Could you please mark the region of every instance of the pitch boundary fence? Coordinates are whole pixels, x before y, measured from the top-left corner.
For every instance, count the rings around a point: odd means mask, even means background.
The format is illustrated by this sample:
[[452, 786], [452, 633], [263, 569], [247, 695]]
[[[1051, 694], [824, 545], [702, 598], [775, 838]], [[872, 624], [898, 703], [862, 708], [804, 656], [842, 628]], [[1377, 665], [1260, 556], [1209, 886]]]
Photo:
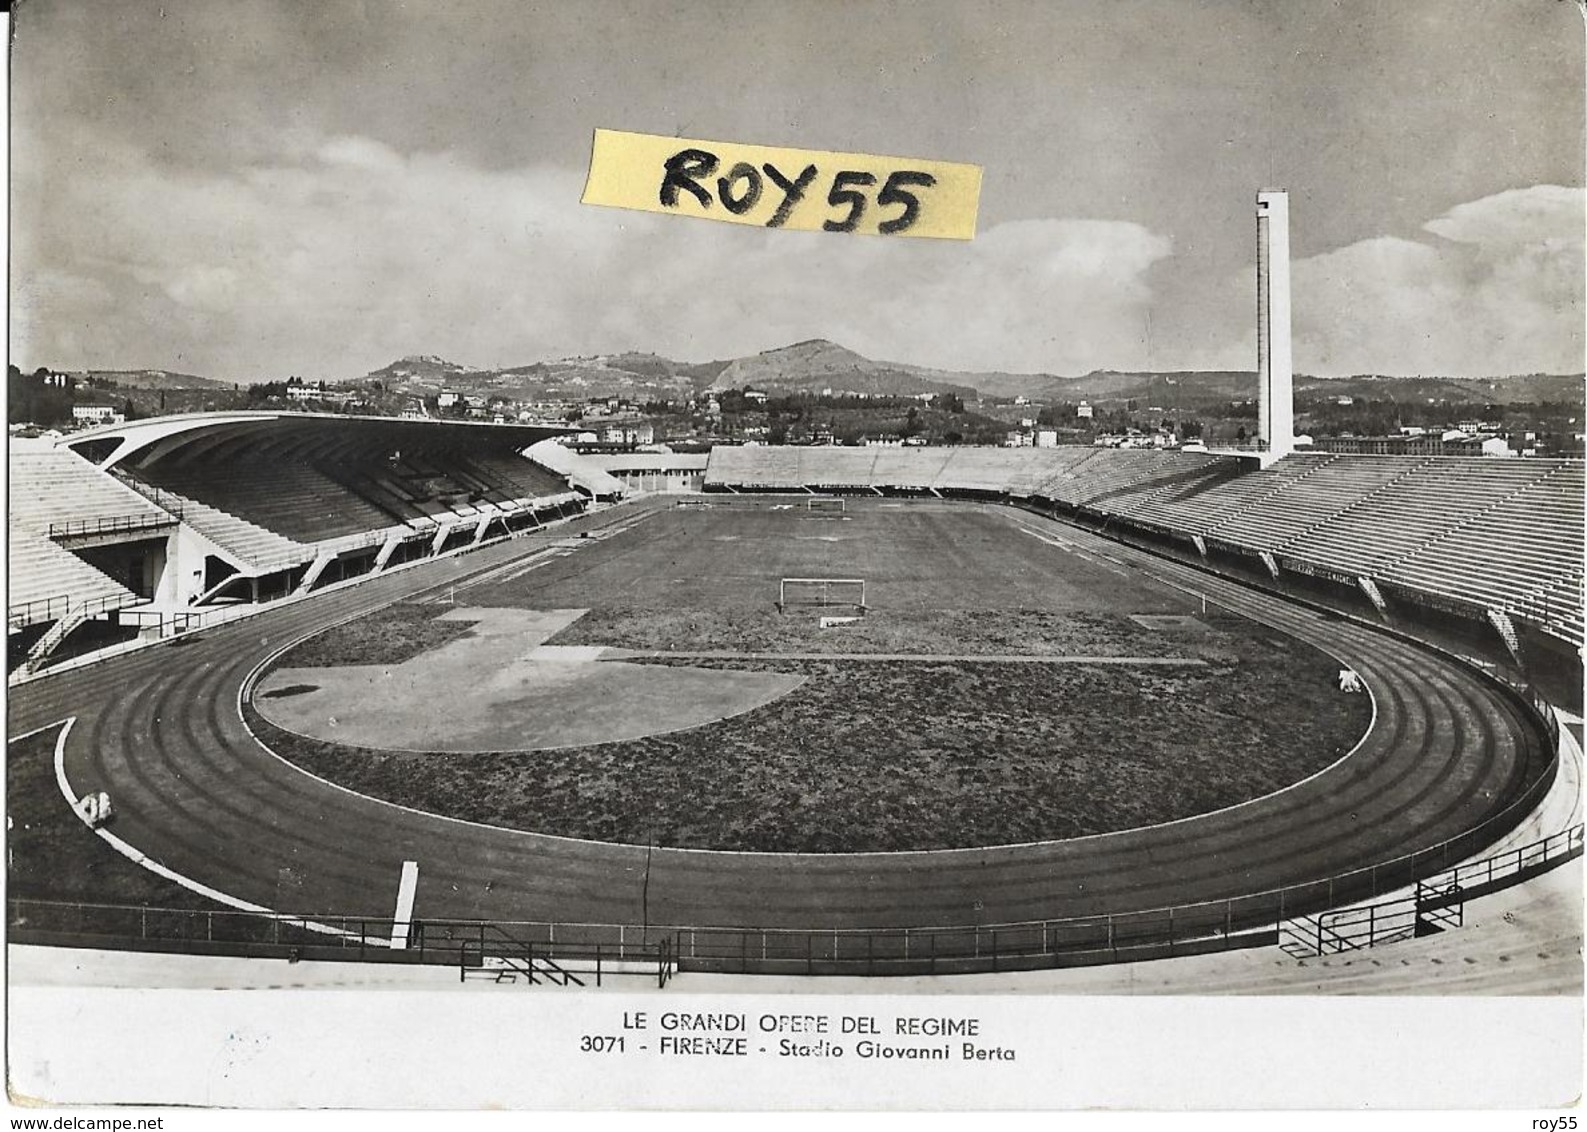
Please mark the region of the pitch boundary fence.
[[[1419, 877], [1413, 864], [1458, 854], [1457, 844], [1479, 835], [1480, 827], [1429, 850], [1340, 877], [1219, 901], [1089, 917], [981, 925], [868, 929], [783, 929], [424, 919], [401, 923], [389, 919], [12, 899], [7, 902], [11, 942], [209, 954], [456, 965], [466, 976], [471, 969], [580, 962], [600, 974], [653, 969], [663, 987], [674, 970], [750, 974], [942, 974], [1104, 964], [1281, 944], [1296, 954], [1364, 948], [1419, 934], [1415, 922], [1457, 924], [1448, 909], [1519, 883], [1583, 855], [1583, 828], [1580, 824], [1527, 845]], [[1364, 877], [1380, 893], [1410, 887], [1413, 894], [1361, 908], [1330, 910], [1327, 901], [1350, 895]], [[392, 946], [399, 927], [406, 929], [406, 946]]]

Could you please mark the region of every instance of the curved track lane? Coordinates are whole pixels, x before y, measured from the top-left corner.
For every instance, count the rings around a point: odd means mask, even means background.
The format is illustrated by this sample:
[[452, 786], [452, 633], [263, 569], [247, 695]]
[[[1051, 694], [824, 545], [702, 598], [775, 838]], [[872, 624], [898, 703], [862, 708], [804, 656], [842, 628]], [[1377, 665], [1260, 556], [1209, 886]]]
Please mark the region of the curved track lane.
[[504, 543], [259, 614], [175, 647], [157, 647], [22, 685], [10, 695], [13, 735], [73, 714], [78, 720], [65, 746], [64, 770], [75, 793], [106, 789], [117, 804], [116, 835], [171, 870], [243, 901], [282, 911], [390, 918], [403, 860], [421, 863], [415, 916], [611, 923], [819, 928], [985, 924], [1136, 911], [1262, 892], [1389, 860], [1464, 832], [1494, 811], [1545, 764], [1542, 734], [1502, 692], [1440, 655], [1068, 527], [1064, 535], [1096, 552], [1322, 648], [1359, 671], [1377, 702], [1376, 724], [1352, 754], [1309, 780], [1239, 806], [1164, 825], [1059, 842], [925, 853], [785, 855], [657, 849], [648, 858], [644, 847], [585, 842], [469, 824], [395, 807], [327, 784], [277, 758], [252, 737], [238, 713], [239, 692], [258, 663], [282, 646], [330, 623], [491, 570], [550, 544], [550, 538]]

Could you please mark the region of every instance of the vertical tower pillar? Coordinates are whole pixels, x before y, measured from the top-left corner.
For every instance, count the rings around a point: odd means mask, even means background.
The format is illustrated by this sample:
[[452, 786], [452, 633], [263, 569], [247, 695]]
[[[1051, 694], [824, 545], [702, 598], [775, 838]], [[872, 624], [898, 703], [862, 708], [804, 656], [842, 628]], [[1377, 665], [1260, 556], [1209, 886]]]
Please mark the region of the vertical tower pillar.
[[1293, 393], [1288, 215], [1288, 196], [1285, 190], [1265, 190], [1257, 193], [1257, 326], [1259, 435], [1273, 457], [1286, 455], [1294, 449]]

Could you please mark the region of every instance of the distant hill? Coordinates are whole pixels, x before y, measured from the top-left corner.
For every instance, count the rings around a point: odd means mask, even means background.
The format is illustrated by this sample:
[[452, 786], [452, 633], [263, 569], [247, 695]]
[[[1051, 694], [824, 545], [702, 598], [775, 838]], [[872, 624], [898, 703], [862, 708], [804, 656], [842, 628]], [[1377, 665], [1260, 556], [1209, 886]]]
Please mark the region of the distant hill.
[[497, 395], [521, 399], [623, 397], [635, 400], [687, 400], [721, 371], [727, 361], [685, 365], [652, 353], [627, 352], [618, 354], [558, 359], [500, 368], [473, 369], [433, 356], [406, 357], [368, 374], [363, 380], [381, 380], [389, 389], [420, 395], [433, 394], [443, 389], [478, 395]]
[[818, 393], [829, 388], [834, 392], [892, 395], [912, 395], [924, 393], [951, 393], [971, 397], [976, 392], [967, 375], [954, 374], [901, 364], [874, 361], [826, 339], [814, 339], [735, 360], [719, 372], [709, 387], [720, 390], [750, 386], [763, 390]]
[[[980, 371], [961, 372], [871, 359], [828, 339], [813, 339], [739, 358], [695, 363], [680, 362], [654, 353], [634, 351], [540, 361], [508, 367], [477, 369], [433, 355], [408, 355], [354, 380], [379, 381], [396, 394], [432, 395], [443, 389], [524, 399], [622, 397], [634, 400], [684, 400], [703, 391], [749, 387], [778, 392], [842, 392], [900, 396], [950, 392], [962, 397], [1027, 398], [1036, 403], [1140, 401], [1142, 405], [1191, 406], [1199, 402], [1255, 398], [1255, 371], [1096, 371], [1078, 376]], [[1584, 375], [1540, 374], [1470, 378], [1365, 374], [1332, 378], [1296, 375], [1297, 396], [1333, 395], [1424, 404], [1430, 401], [1500, 405], [1527, 402], [1584, 403]], [[232, 383], [175, 371], [106, 369], [78, 372], [73, 376], [111, 381], [123, 389], [232, 391]]]
[[414, 355], [401, 358], [380, 369], [372, 371], [365, 376], [365, 380], [381, 381], [390, 386], [411, 384], [417, 387], [438, 388], [461, 374], [468, 372], [468, 367], [431, 355]]
[[85, 382], [90, 378], [102, 381], [110, 381], [123, 388], [167, 390], [232, 390], [232, 383], [185, 373], [152, 369], [138, 370], [91, 370], [78, 372], [71, 375]]

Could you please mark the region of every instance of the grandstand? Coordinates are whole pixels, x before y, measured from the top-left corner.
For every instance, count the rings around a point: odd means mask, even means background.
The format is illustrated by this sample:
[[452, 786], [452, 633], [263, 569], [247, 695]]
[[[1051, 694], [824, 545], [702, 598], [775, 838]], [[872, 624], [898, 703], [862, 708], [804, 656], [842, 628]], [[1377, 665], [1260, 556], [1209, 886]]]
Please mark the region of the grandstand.
[[79, 434], [61, 443], [13, 441], [10, 450], [12, 494], [8, 617], [11, 664], [40, 665], [65, 637], [92, 619], [143, 626], [157, 633], [210, 607], [257, 603], [511, 535], [578, 512], [596, 493], [569, 478], [580, 459], [551, 443], [563, 471], [523, 455], [533, 445], [540, 454], [554, 429], [280, 413], [210, 413], [134, 422]]
[[1481, 624], [1488, 610], [1507, 614], [1573, 651], [1583, 646], [1582, 588], [1584, 480], [1581, 462], [1556, 460], [1492, 460], [1295, 453], [1265, 464], [1231, 455], [1089, 448], [872, 450], [832, 448], [716, 448], [704, 476], [706, 491], [846, 491], [876, 494], [913, 493], [1000, 499], [1107, 526], [1112, 531], [1194, 545], [1199, 556], [1260, 561], [1271, 574], [1282, 570], [1380, 594], [1379, 585], [1406, 605], [1453, 613]]
[[10, 533], [8, 548], [8, 652], [17, 664], [35, 651], [46, 652], [84, 621], [152, 598], [166, 556], [169, 537], [179, 523], [180, 510], [165, 510], [100, 473], [77, 455], [40, 441], [13, 440], [9, 449]]

